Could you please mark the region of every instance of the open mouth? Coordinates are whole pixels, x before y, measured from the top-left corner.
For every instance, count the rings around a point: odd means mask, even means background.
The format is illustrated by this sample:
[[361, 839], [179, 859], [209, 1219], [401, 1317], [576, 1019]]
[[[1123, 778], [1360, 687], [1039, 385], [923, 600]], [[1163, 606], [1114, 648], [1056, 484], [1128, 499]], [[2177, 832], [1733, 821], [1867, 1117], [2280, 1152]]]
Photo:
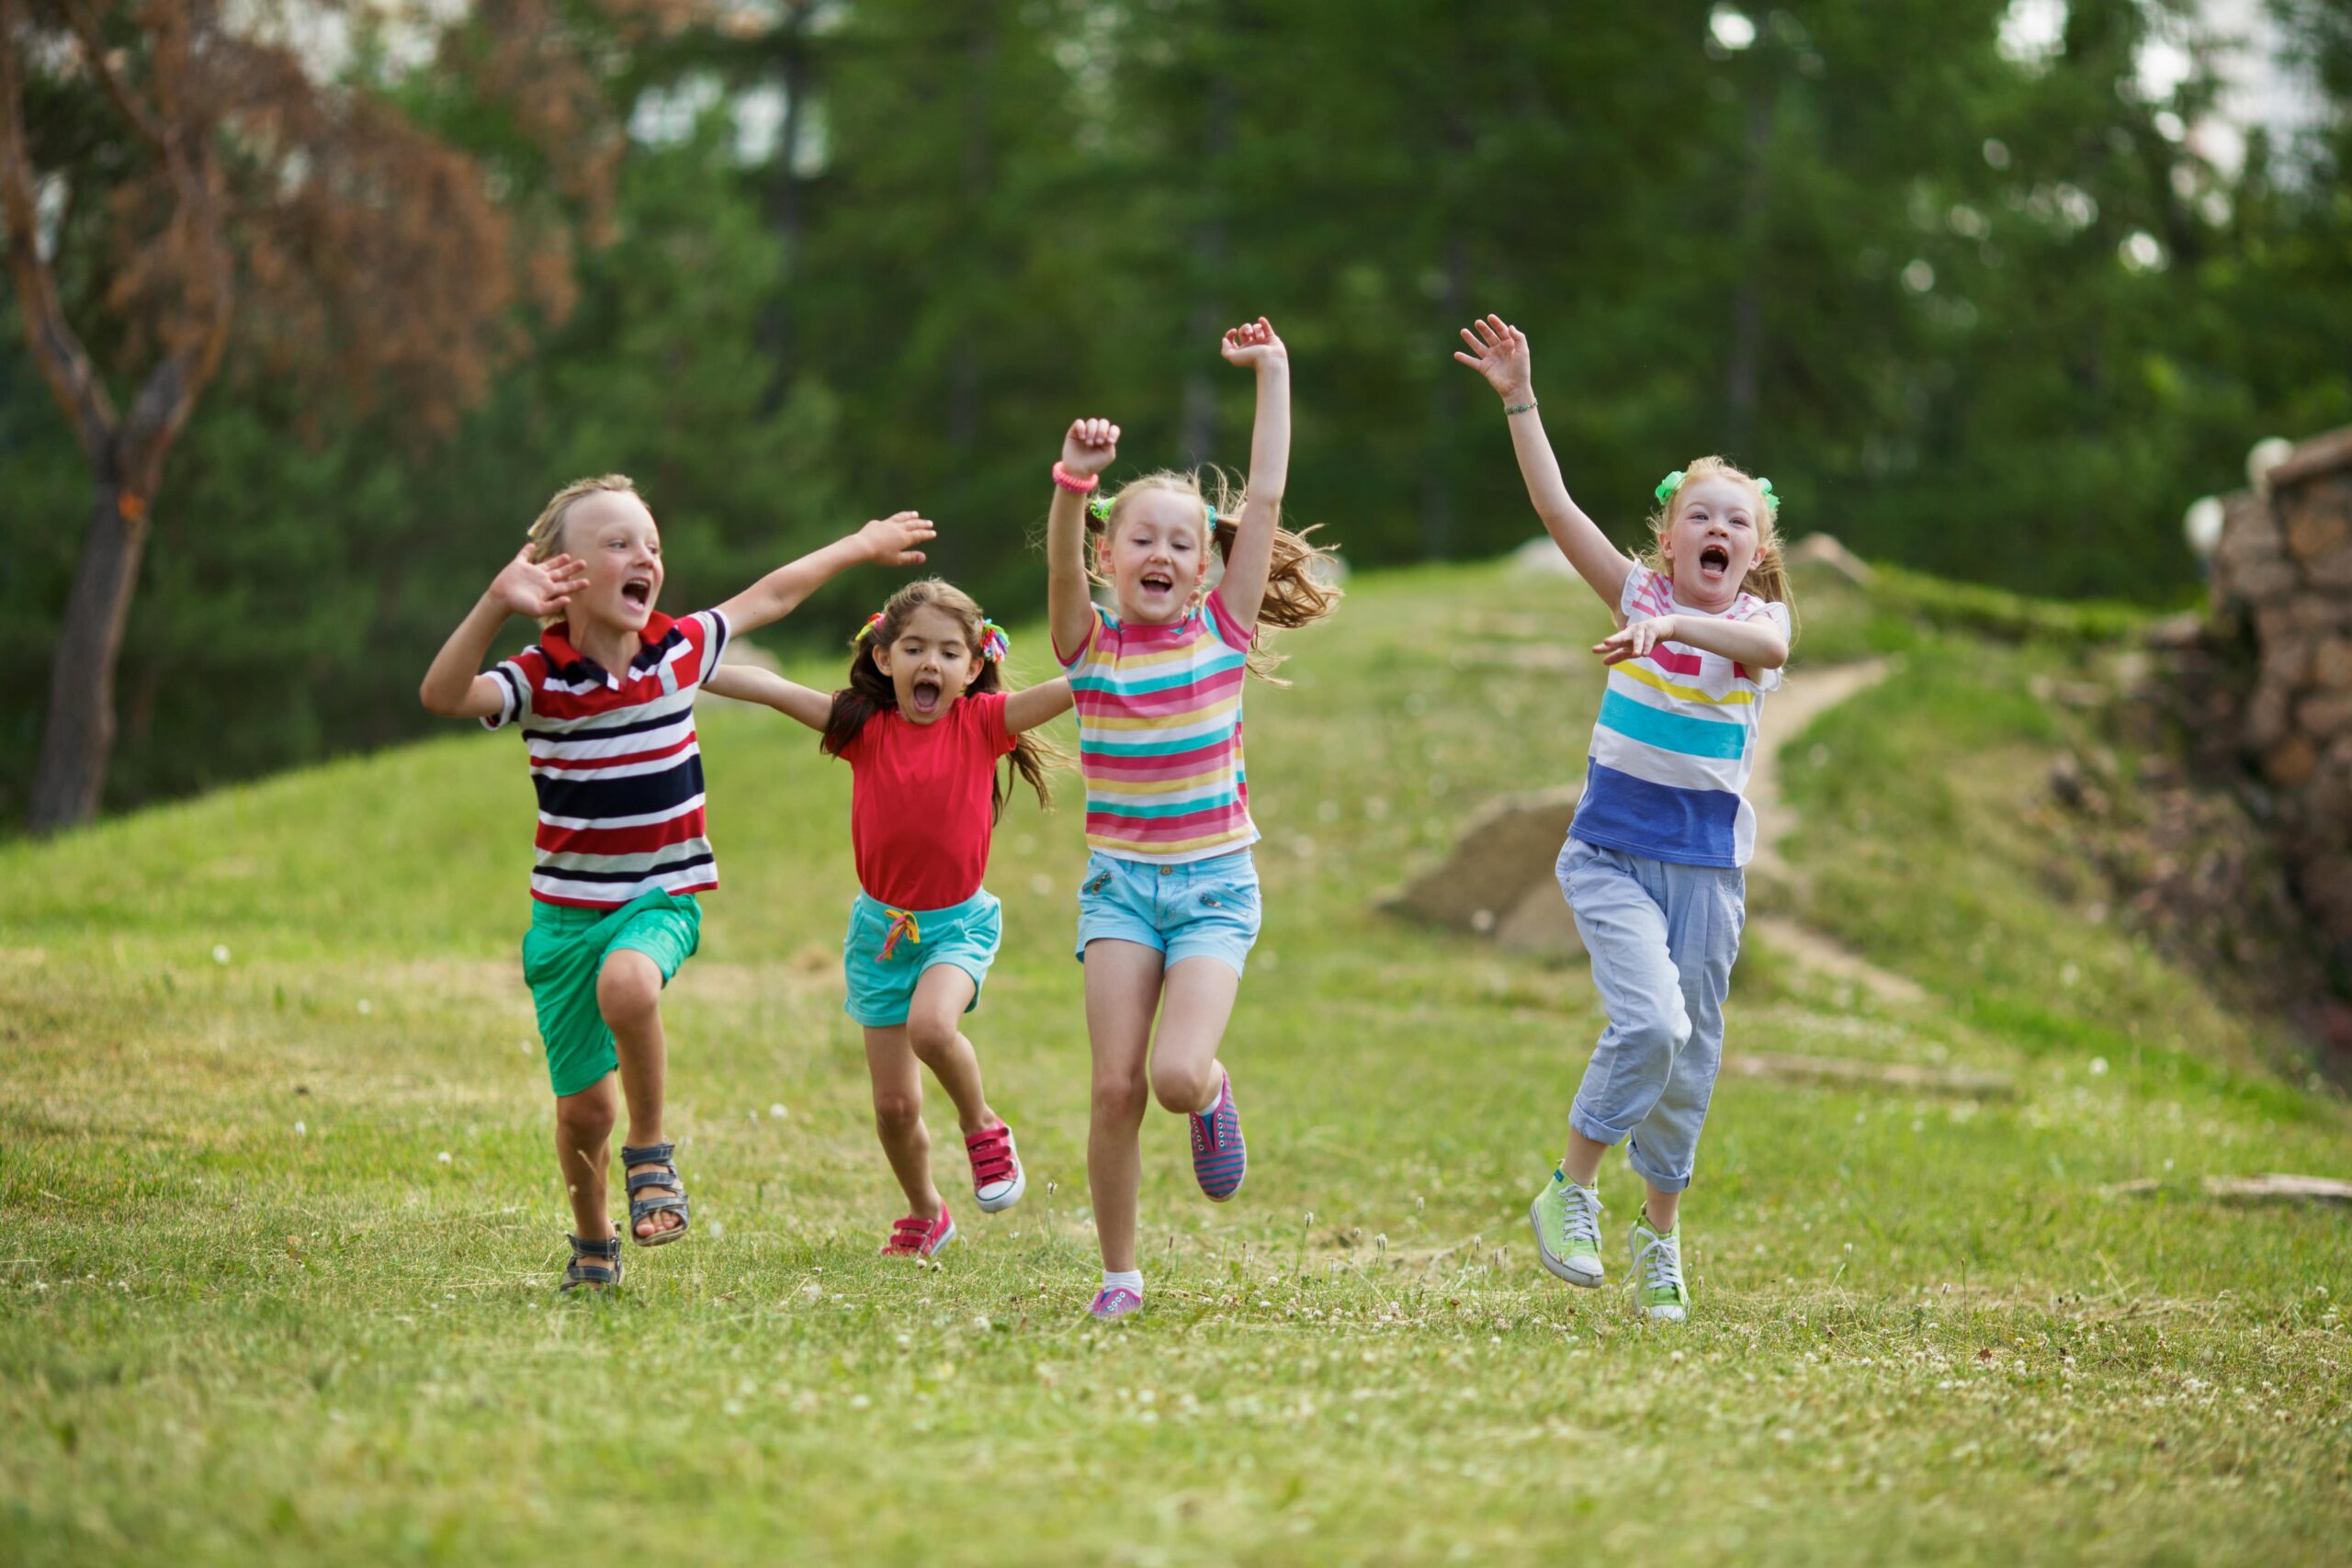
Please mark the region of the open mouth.
[[1727, 570], [1731, 560], [1727, 548], [1718, 544], [1711, 544], [1702, 547], [1699, 556], [1699, 563], [1702, 570], [1720, 574]]
[[1146, 572], [1139, 581], [1141, 588], [1148, 593], [1165, 593], [1172, 591], [1174, 584], [1172, 575], [1158, 572]]
[[910, 705], [916, 713], [928, 716], [937, 712], [941, 704], [942, 687], [937, 681], [926, 678], [917, 680], [912, 685], [910, 694]]
[[652, 586], [650, 580], [642, 577], [631, 577], [623, 583], [620, 591], [623, 601], [633, 608], [643, 610], [650, 607], [652, 592]]

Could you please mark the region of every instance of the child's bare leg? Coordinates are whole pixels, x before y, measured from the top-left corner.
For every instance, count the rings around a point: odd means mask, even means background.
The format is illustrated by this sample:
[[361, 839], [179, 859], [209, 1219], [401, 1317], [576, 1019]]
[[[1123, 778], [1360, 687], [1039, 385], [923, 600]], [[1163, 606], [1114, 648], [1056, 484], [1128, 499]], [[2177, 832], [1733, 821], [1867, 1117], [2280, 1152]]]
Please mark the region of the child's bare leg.
[[1611, 1145], [1596, 1141], [1571, 1128], [1567, 1147], [1560, 1167], [1569, 1180], [1580, 1186], [1590, 1187], [1596, 1182], [1600, 1165]]
[[926, 1221], [936, 1218], [944, 1205], [931, 1174], [930, 1140], [922, 1115], [922, 1092], [919, 1064], [909, 1043], [906, 1025], [867, 1028], [864, 1030], [877, 1134], [889, 1162], [906, 1195], [910, 1213]]
[[[627, 1145], [642, 1147], [663, 1143], [663, 1108], [666, 1079], [666, 1043], [659, 1009], [662, 980], [659, 967], [648, 954], [630, 949], [613, 951], [600, 969], [596, 989], [600, 1011], [615, 1036], [620, 1084], [628, 1112]], [[636, 1235], [646, 1238], [684, 1223], [675, 1212], [658, 1212], [635, 1224]], [[628, 1175], [660, 1168], [650, 1165], [630, 1166]], [[666, 1189], [651, 1188], [639, 1193], [659, 1193]]]
[[587, 1241], [604, 1241], [615, 1233], [610, 1216], [607, 1175], [610, 1136], [618, 1113], [619, 1099], [613, 1076], [608, 1074], [583, 1091], [556, 1099], [556, 1144], [560, 1166], [573, 1216], [573, 1234]]
[[1647, 1186], [1645, 1206], [1645, 1214], [1653, 1229], [1662, 1235], [1672, 1232], [1678, 1220], [1681, 1191], [1665, 1192], [1653, 1186]]
[[956, 1106], [962, 1131], [967, 1136], [997, 1124], [1000, 1120], [986, 1102], [976, 1050], [959, 1029], [959, 1020], [978, 989], [968, 974], [951, 964], [939, 964], [923, 972], [916, 986], [905, 1031], [906, 1041], [914, 1056], [931, 1069]]
[[1152, 1020], [1159, 999], [1161, 954], [1147, 945], [1102, 938], [1087, 944], [1085, 966], [1086, 1008], [1092, 1062], [1092, 1088], [1088, 1156], [1091, 1196], [1104, 1269], [1117, 1273], [1135, 1269], [1140, 1161], [1139, 1131], [1148, 1102], [1147, 1066]]
[[1216, 1054], [1236, 1001], [1240, 976], [1227, 964], [1214, 957], [1193, 957], [1178, 963], [1167, 971], [1163, 1001], [1151, 1062], [1151, 1085], [1158, 1101], [1170, 1111], [1198, 1113], [1213, 1109], [1220, 1097], [1225, 1070]]

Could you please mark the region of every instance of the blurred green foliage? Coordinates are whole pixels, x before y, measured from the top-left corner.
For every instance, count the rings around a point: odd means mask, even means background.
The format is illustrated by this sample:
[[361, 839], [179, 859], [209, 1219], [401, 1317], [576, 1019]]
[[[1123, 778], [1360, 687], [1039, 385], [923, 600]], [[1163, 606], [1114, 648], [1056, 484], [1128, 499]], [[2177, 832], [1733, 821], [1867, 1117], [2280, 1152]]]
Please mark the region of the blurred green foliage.
[[[172, 461], [123, 658], [114, 807], [424, 730], [413, 691], [425, 661], [552, 489], [577, 473], [632, 472], [662, 517], [673, 568], [665, 607], [689, 609], [871, 515], [917, 506], [944, 525], [934, 564], [1006, 615], [1036, 606], [1044, 574], [1029, 551], [1061, 425], [1083, 413], [1123, 422], [1122, 467], [1246, 460], [1250, 381], [1216, 359], [1216, 333], [1262, 311], [1293, 344], [1297, 405], [1289, 520], [1324, 523], [1357, 565], [1496, 553], [1535, 531], [1490, 394], [1449, 358], [1457, 325], [1491, 309], [1530, 331], [1549, 426], [1578, 497], [1628, 543], [1658, 473], [1717, 449], [1774, 477], [1791, 532], [1830, 531], [1865, 556], [2015, 590], [2154, 604], [2182, 600], [2197, 581], [2177, 525], [2188, 499], [2235, 485], [2250, 442], [2352, 421], [2352, 201], [2341, 178], [2352, 89], [2352, 6], [2287, 0], [2274, 10], [2324, 112], [2291, 146], [2257, 130], [2226, 168], [2198, 151], [2221, 85], [2185, 6], [2079, 0], [2041, 51], [2006, 47], [1996, 0], [1617, 8], [1233, 0], [795, 0], [729, 25], [602, 39], [615, 113], [633, 125], [616, 237], [581, 258], [582, 306], [532, 344], [452, 437], [429, 438], [399, 410], [299, 401], [248, 355], [208, 397]], [[30, 671], [0, 698], [0, 820], [19, 812], [45, 684], [40, 677], [86, 504], [79, 460], [0, 300], [0, 552]], [[439, 82], [386, 87], [526, 191], [537, 166], [509, 127]], [[854, 574], [796, 616], [785, 635], [832, 642], [883, 584]], [[2187, 76], [2156, 86], [2147, 50], [2186, 40]], [[69, 307], [104, 347], [103, 303], [69, 275]], [[108, 122], [91, 114], [85, 169], [103, 169]]]

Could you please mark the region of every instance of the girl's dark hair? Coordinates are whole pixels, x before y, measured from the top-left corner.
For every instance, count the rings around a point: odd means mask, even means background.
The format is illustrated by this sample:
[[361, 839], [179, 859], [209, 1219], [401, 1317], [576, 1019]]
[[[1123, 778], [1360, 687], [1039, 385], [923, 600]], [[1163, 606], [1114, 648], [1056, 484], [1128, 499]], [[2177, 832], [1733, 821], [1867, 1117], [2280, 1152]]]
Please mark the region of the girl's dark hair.
[[[910, 581], [898, 590], [885, 605], [879, 619], [855, 636], [848, 685], [835, 692], [819, 748], [828, 755], [839, 757], [876, 715], [898, 706], [894, 684], [874, 661], [874, 649], [893, 643], [915, 611], [928, 606], [952, 616], [962, 626], [978, 671], [964, 694], [966, 697], [1004, 690], [1001, 660], [982, 657], [985, 616], [969, 594], [934, 577]], [[1049, 768], [1067, 764], [1068, 754], [1033, 730], [1014, 736], [1010, 767], [1034, 788], [1042, 806], [1051, 807]], [[992, 819], [1001, 819], [1008, 795], [1008, 774], [992, 778]]]
[[[1318, 546], [1309, 538], [1316, 526], [1296, 532], [1276, 526], [1265, 592], [1257, 617], [1258, 627], [1295, 630], [1324, 618], [1334, 612], [1342, 592], [1330, 574], [1337, 547]], [[1138, 477], [1088, 510], [1087, 525], [1100, 549], [1127, 502], [1153, 491], [1177, 494], [1202, 506], [1204, 524], [1212, 505], [1216, 520], [1211, 534], [1221, 560], [1228, 555], [1238, 534], [1238, 521], [1247, 502], [1246, 490], [1214, 465], [1196, 470], [1159, 470]], [[1260, 646], [1254, 634], [1248, 664], [1251, 672], [1278, 685], [1272, 672], [1283, 659]], [[1103, 586], [1110, 585], [1099, 564], [1091, 575]]]

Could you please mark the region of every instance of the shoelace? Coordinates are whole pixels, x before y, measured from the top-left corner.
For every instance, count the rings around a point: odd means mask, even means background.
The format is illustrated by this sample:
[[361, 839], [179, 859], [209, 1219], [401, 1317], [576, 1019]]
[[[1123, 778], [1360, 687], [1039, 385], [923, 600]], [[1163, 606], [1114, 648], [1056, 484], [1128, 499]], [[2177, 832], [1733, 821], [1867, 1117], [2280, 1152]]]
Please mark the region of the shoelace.
[[1014, 1164], [1008, 1128], [999, 1127], [986, 1132], [967, 1146], [977, 1183], [983, 1184], [1001, 1179], [1009, 1179], [1013, 1173]]
[[1679, 1238], [1674, 1235], [1654, 1235], [1653, 1240], [1645, 1247], [1636, 1261], [1644, 1272], [1645, 1288], [1654, 1291], [1671, 1291], [1679, 1296], [1684, 1288], [1679, 1251]]
[[1561, 1230], [1563, 1252], [1572, 1241], [1584, 1240], [1599, 1246], [1600, 1235], [1600, 1217], [1603, 1205], [1596, 1192], [1569, 1182], [1563, 1205]]

